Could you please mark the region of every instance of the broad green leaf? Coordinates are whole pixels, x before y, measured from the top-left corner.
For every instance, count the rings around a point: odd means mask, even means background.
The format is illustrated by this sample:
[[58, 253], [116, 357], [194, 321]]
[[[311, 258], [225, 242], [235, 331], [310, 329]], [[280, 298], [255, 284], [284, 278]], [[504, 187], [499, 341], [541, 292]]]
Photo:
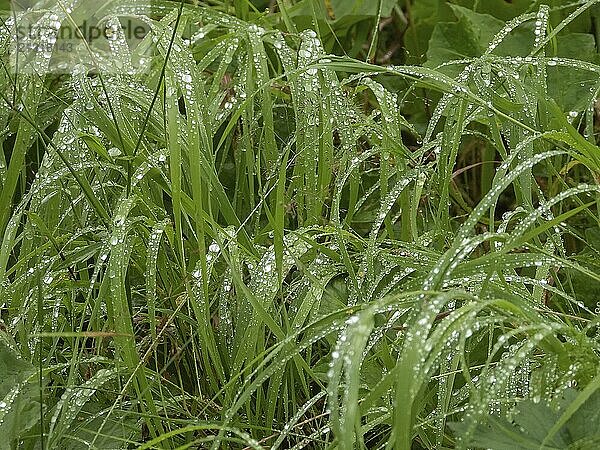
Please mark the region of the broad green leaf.
[[0, 437], [0, 450], [10, 450], [16, 448], [13, 444], [18, 439], [39, 420], [39, 390], [36, 369], [32, 364], [24, 360], [19, 356], [10, 339], [4, 332], [0, 330]]
[[[573, 403], [577, 397], [577, 392], [571, 389], [564, 392], [555, 406], [549, 406], [542, 402], [535, 403], [531, 400], [526, 400], [516, 405], [517, 412], [513, 414], [512, 422], [506, 418], [490, 417], [485, 424], [481, 424], [477, 427], [476, 436], [468, 445], [499, 450], [527, 450], [540, 449], [545, 450], [570, 448], [568, 449], [592, 450], [600, 444], [600, 395], [597, 391], [585, 401], [549, 440], [545, 442], [550, 432], [561, 416]], [[462, 424], [455, 423], [451, 426], [460, 434], [464, 428]]]

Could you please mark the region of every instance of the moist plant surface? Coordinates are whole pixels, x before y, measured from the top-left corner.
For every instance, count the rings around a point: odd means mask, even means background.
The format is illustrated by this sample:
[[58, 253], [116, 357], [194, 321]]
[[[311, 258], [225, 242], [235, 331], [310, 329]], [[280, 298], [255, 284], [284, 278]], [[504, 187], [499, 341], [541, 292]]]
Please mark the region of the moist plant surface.
[[[433, 449], [456, 448], [529, 449], [595, 449], [600, 447], [600, 148], [596, 145], [600, 123], [600, 1], [446, 0], [109, 1], [63, 0], [4, 5], [0, 33], [0, 449]], [[84, 20], [93, 27], [64, 41], [59, 32]], [[27, 22], [29, 35], [17, 32]]]

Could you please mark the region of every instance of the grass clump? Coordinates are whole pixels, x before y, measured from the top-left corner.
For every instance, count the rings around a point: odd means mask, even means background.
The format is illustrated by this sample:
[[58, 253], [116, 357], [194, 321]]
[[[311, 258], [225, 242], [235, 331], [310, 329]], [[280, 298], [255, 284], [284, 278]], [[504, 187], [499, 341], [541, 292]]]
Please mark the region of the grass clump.
[[[0, 448], [508, 448], [595, 448], [598, 444], [598, 295], [600, 284], [598, 214], [600, 160], [596, 129], [600, 68], [593, 36], [582, 32], [584, 19], [598, 20], [596, 1], [550, 7], [532, 2], [522, 15], [446, 4], [458, 21], [436, 23], [423, 43], [429, 47], [425, 64], [390, 53], [380, 16], [408, 17], [404, 46], [414, 48], [424, 12], [418, 2], [379, 3], [377, 10], [347, 10], [334, 1], [324, 11], [310, 2], [274, 2], [270, 14], [247, 2], [167, 2], [109, 2], [103, 14], [109, 27], [118, 17], [139, 16], [151, 30], [134, 50], [118, 32], [106, 52], [121, 70], [104, 70], [96, 60], [59, 75], [48, 71], [51, 55], [40, 55], [35, 70], [16, 72], [10, 66], [10, 33], [2, 34], [2, 165], [0, 169], [0, 437]], [[145, 71], [134, 70], [140, 58], [148, 58]], [[576, 47], [591, 50], [585, 58], [577, 58]]]

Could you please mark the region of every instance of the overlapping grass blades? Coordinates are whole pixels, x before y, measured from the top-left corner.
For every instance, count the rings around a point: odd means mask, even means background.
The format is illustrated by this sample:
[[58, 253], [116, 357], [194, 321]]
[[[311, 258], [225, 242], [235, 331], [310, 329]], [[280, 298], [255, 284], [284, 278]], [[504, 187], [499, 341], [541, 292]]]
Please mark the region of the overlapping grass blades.
[[[597, 313], [581, 300], [574, 273], [590, 283], [600, 283], [600, 269], [566, 253], [565, 235], [579, 236], [581, 223], [597, 226], [599, 147], [579, 134], [576, 118], [590, 118], [599, 87], [594, 83], [581, 111], [567, 117], [547, 95], [547, 75], [565, 67], [599, 74], [597, 65], [544, 53], [557, 31], [595, 2], [588, 2], [547, 35], [548, 9], [513, 20], [493, 39], [483, 57], [453, 62], [463, 68], [457, 78], [444, 73], [444, 67], [380, 66], [325, 54], [315, 31], [285, 34], [263, 21], [256, 25], [211, 9], [181, 3], [130, 1], [107, 7], [109, 18], [151, 10], [157, 15], [144, 18], [153, 29], [145, 44], [157, 46], [149, 73], [90, 74], [82, 67], [69, 77], [35, 74], [14, 76], [5, 64], [1, 135], [8, 163], [1, 182], [0, 312], [7, 325], [0, 337], [13, 335], [24, 366], [16, 388], [0, 392], [0, 417], [21, 412], [9, 403], [18, 397], [42, 403], [38, 413], [6, 431], [6, 442], [37, 448], [41, 441], [51, 448], [185, 448], [196, 445], [217, 448], [392, 448], [468, 446], [478, 423], [491, 414], [506, 414], [520, 398], [549, 402], [569, 385], [590, 394], [597, 388], [598, 344]], [[501, 162], [483, 175], [487, 189], [470, 204], [456, 186], [458, 158], [470, 136], [481, 139]], [[390, 88], [390, 76], [439, 93], [441, 98], [423, 135], [400, 114], [403, 96]], [[534, 21], [535, 43], [528, 57], [495, 56], [494, 49], [515, 29]], [[119, 35], [112, 55], [129, 68], [132, 56]], [[510, 196], [518, 207], [499, 215], [501, 195]], [[561, 176], [578, 165], [586, 167], [568, 180]], [[374, 107], [364, 111], [365, 94]]]

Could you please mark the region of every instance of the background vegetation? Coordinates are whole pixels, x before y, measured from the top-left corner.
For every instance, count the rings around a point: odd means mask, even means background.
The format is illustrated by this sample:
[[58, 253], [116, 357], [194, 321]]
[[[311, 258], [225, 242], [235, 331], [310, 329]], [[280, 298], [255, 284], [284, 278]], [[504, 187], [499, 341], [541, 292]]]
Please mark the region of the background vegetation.
[[[79, 67], [71, 74], [45, 74], [50, 55], [39, 55], [39, 73], [12, 73], [9, 64], [10, 34], [0, 31], [2, 49], [0, 134], [0, 449], [235, 448], [395, 448], [592, 449], [600, 446], [599, 299], [600, 264], [598, 119], [600, 11], [597, 1], [477, 0], [309, 0], [180, 2], [131, 0], [106, 2], [106, 23], [142, 12], [153, 32], [134, 50], [117, 34], [106, 54], [123, 68], [115, 74]], [[133, 70], [147, 48], [154, 48], [148, 73]], [[65, 9], [55, 8], [40, 19], [69, 20]]]

